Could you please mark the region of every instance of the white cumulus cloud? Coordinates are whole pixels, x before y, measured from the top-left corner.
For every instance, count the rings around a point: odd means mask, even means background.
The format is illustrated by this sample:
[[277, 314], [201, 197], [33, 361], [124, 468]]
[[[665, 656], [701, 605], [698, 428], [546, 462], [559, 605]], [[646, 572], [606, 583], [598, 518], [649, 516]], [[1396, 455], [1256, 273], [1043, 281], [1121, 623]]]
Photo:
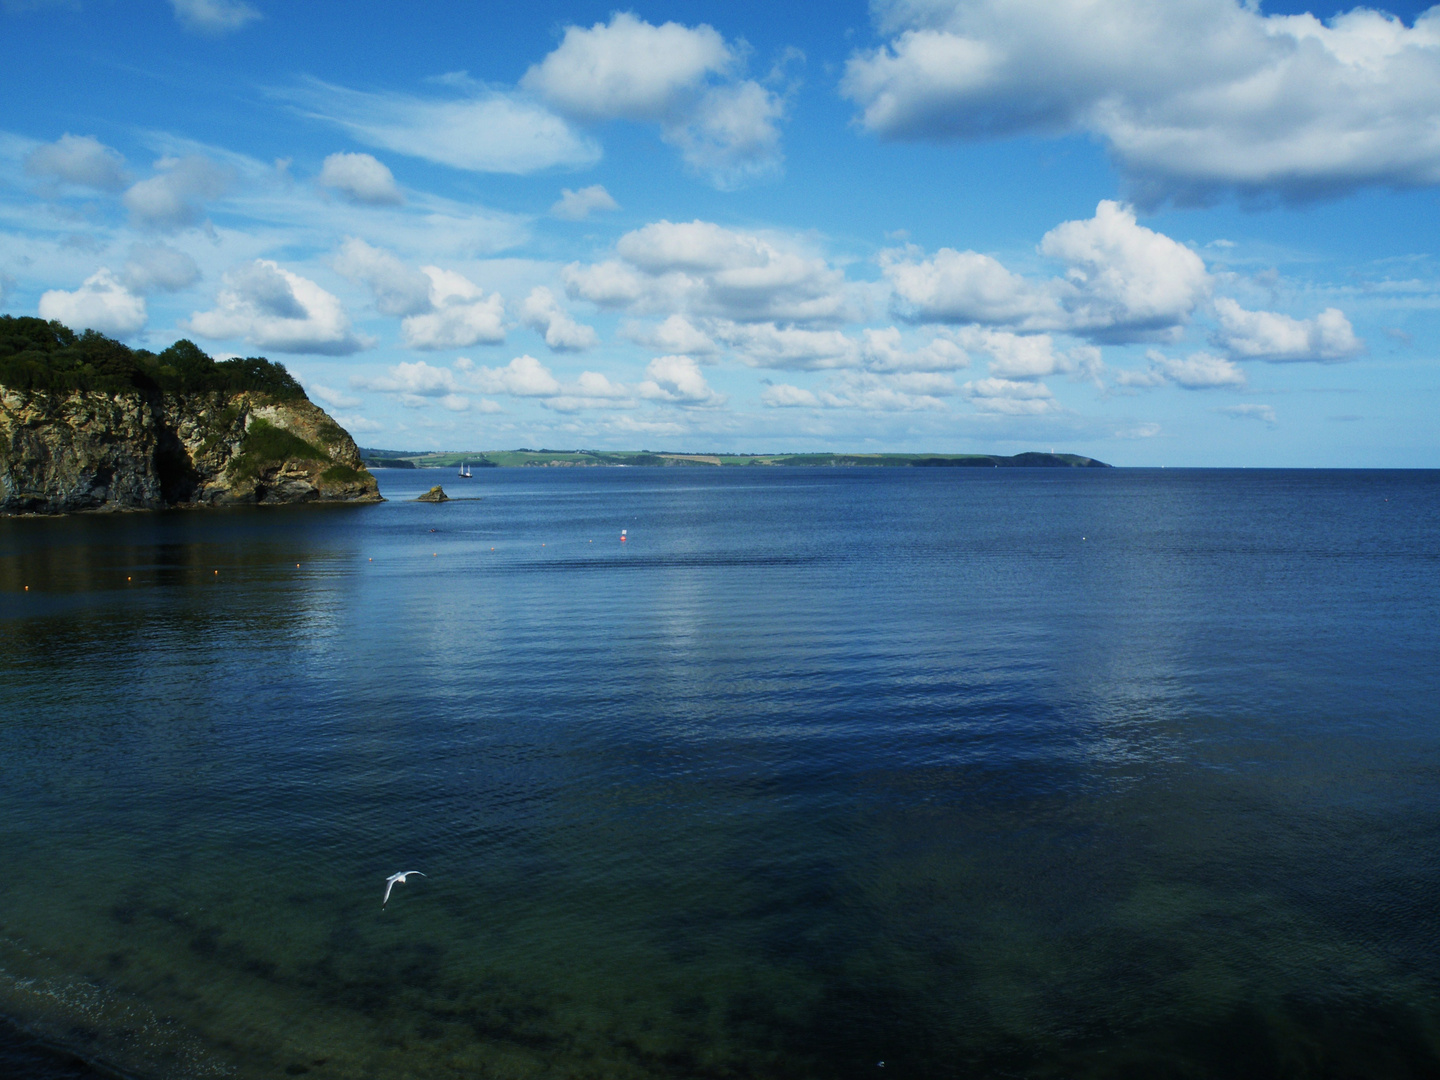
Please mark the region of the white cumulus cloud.
[[364, 153], [334, 153], [325, 158], [318, 181], [322, 186], [338, 192], [354, 203], [366, 205], [397, 205], [405, 201], [390, 169], [372, 155]]
[[871, 372], [847, 372], [833, 378], [829, 386], [816, 395], [821, 405], [828, 408], [861, 410], [871, 412], [894, 412], [924, 410], [942, 410], [946, 407], [940, 398], [955, 393], [956, 387], [948, 376], [930, 373], [915, 373], [881, 376]]
[[860, 107], [863, 126], [884, 138], [979, 140], [1023, 134], [1091, 133], [1107, 146], [1143, 199], [1206, 199], [1226, 190], [1300, 197], [1337, 193], [1370, 184], [1406, 187], [1440, 184], [1440, 131], [1429, 121], [1440, 109], [1440, 10], [1425, 11], [1408, 27], [1397, 17], [1361, 7], [1322, 22], [1313, 15], [1263, 15], [1260, 5], [1238, 0], [1103, 0], [881, 0], [873, 6], [888, 43], [850, 56], [841, 91]]
[[980, 411], [1011, 415], [1039, 415], [1056, 411], [1058, 407], [1052, 393], [1044, 383], [1029, 381], [1020, 381], [992, 377], [965, 383], [961, 388], [963, 394]]
[[537, 359], [527, 354], [513, 359], [503, 367], [476, 367], [472, 369], [471, 379], [481, 392], [506, 394], [511, 396], [544, 398], [559, 396], [562, 391], [561, 384], [551, 371]]
[[872, 371], [886, 373], [954, 371], [968, 367], [971, 361], [969, 355], [961, 345], [946, 338], [935, 338], [915, 350], [907, 351], [903, 348], [901, 331], [895, 327], [863, 330], [860, 351], [865, 367]]
[[525, 73], [520, 86], [538, 94], [570, 115], [594, 119], [662, 120], [713, 73], [723, 73], [735, 64], [735, 56], [717, 31], [707, 25], [690, 28], [671, 21], [656, 27], [624, 11], [614, 15], [609, 24], [598, 23], [588, 28], [573, 25], [566, 28], [561, 45]]
[[1223, 407], [1216, 411], [1235, 419], [1250, 419], [1260, 421], [1271, 427], [1276, 427], [1277, 418], [1273, 407], [1269, 405], [1248, 403], [1238, 405]]
[[1147, 355], [1153, 373], [1186, 389], [1206, 389], [1244, 386], [1247, 382], [1244, 373], [1232, 360], [1202, 352], [1194, 353], [1184, 359], [1171, 359], [1152, 349]]
[[1172, 239], [1138, 224], [1133, 209], [1106, 199], [1098, 204], [1094, 218], [1063, 223], [1043, 236], [1038, 251], [1064, 265], [1064, 276], [1035, 281], [1012, 272], [991, 256], [946, 248], [925, 259], [912, 250], [889, 254], [882, 264], [901, 314], [913, 321], [971, 323], [1033, 331], [1062, 331], [1111, 342], [1174, 339], [1214, 286], [1201, 257]]
[[761, 400], [764, 405], [774, 408], [809, 407], [817, 407], [819, 402], [815, 394], [809, 390], [787, 384], [776, 384], [769, 387], [761, 393]]
[[334, 408], [356, 408], [362, 404], [361, 400], [340, 390], [322, 384], [306, 382], [306, 389], [309, 396], [315, 398]]
[[754, 80], [739, 79], [740, 55], [709, 25], [687, 27], [671, 21], [658, 26], [621, 11], [607, 23], [567, 27], [560, 45], [526, 72], [520, 84], [566, 116], [591, 122], [618, 119], [659, 123], [664, 140], [679, 148], [686, 163], [726, 189], [777, 172], [781, 161], [779, 122], [785, 110], [781, 98]]
[[432, 266], [420, 268], [430, 281], [429, 298], [431, 310], [406, 317], [401, 324], [406, 345], [412, 349], [427, 350], [467, 347], [483, 343], [493, 344], [505, 341], [504, 304], [499, 292], [486, 296], [480, 288], [459, 273]]
[[942, 398], [955, 394], [958, 389], [949, 376], [936, 373], [903, 373], [884, 376], [868, 371], [848, 371], [832, 375], [824, 389], [814, 391], [788, 384], [771, 385], [761, 393], [761, 403], [770, 408], [816, 408], [850, 410], [877, 413], [946, 409]]
[[182, 326], [203, 337], [215, 339], [241, 339], [254, 346], [281, 352], [347, 356], [372, 344], [352, 333], [347, 313], [339, 299], [314, 282], [281, 267], [271, 260], [260, 259], [226, 273], [213, 310], [194, 313]]
[[556, 411], [573, 413], [585, 409], [625, 409], [633, 407], [636, 403], [630, 388], [612, 381], [601, 372], [584, 371], [574, 383], [562, 387], [560, 393], [546, 400], [545, 406]]
[[776, 321], [787, 322], [841, 321], [846, 315], [850, 297], [842, 272], [789, 238], [728, 229], [713, 223], [696, 220], [688, 223], [656, 222], [623, 235], [615, 247], [620, 259], [594, 264], [571, 263], [562, 274], [568, 295], [604, 306], [635, 312], [711, 316], [742, 322]]
[[698, 328], [682, 315], [674, 314], [655, 325], [629, 324], [623, 330], [624, 336], [637, 343], [648, 346], [669, 354], [684, 354], [694, 356], [710, 356], [718, 351], [716, 344], [705, 332]]
[[389, 368], [384, 376], [354, 379], [353, 384], [359, 388], [416, 398], [441, 398], [459, 394], [466, 389], [452, 369], [435, 366], [423, 361], [402, 362]]
[[1043, 285], [1038, 285], [1007, 269], [996, 258], [975, 252], [942, 248], [932, 258], [917, 258], [915, 251], [887, 257], [882, 265], [903, 310], [917, 321], [973, 323], [992, 325], [1057, 325], [1063, 320], [1060, 306]]
[[563, 220], [576, 221], [585, 220], [591, 214], [598, 211], [614, 211], [619, 209], [619, 205], [603, 186], [598, 184], [585, 187], [578, 190], [562, 189], [561, 198], [550, 208], [550, 215]]
[[123, 201], [133, 220], [142, 227], [165, 231], [174, 231], [198, 223], [203, 215], [203, 200], [217, 198], [225, 192], [229, 182], [228, 172], [202, 156], [190, 155], [183, 158], [166, 157], [156, 163], [157, 175], [136, 183], [125, 192]]
[[966, 346], [990, 355], [989, 374], [1002, 379], [1019, 380], [1040, 378], [1060, 373], [1074, 372], [1079, 368], [1082, 357], [1056, 349], [1053, 337], [1047, 334], [1024, 335], [975, 327], [965, 327], [957, 335]]
[[353, 433], [377, 433], [385, 430], [384, 425], [360, 414], [349, 414], [333, 413], [333, 418], [347, 431]]
[[186, 288], [199, 279], [201, 270], [190, 255], [164, 244], [151, 244], [135, 243], [130, 249], [128, 258], [122, 269], [122, 278], [127, 288], [141, 294], [156, 291], [177, 292]]
[[1238, 358], [1276, 362], [1312, 361], [1326, 363], [1341, 362], [1353, 358], [1365, 350], [1364, 342], [1357, 338], [1350, 323], [1339, 309], [1328, 308], [1313, 319], [1300, 320], [1278, 313], [1245, 310], [1231, 298], [1221, 297], [1214, 301], [1219, 324], [1215, 342]]
[[838, 330], [817, 330], [792, 327], [779, 327], [774, 322], [744, 324], [726, 320], [716, 320], [711, 329], [715, 338], [731, 347], [742, 361], [750, 366], [794, 370], [811, 370], [854, 367], [860, 365], [861, 351], [859, 344]]
[[399, 316], [419, 314], [430, 310], [431, 279], [417, 269], [408, 266], [390, 252], [371, 246], [359, 238], [348, 237], [333, 262], [334, 269], [343, 276], [353, 281], [365, 284], [371, 289], [377, 310], [386, 315]]
[[707, 91], [687, 115], [664, 128], [662, 138], [680, 150], [684, 161], [723, 190], [732, 190], [779, 173], [783, 160], [779, 123], [786, 109], [781, 98], [755, 81], [747, 80]]
[[36, 147], [25, 157], [24, 168], [27, 175], [51, 181], [57, 181], [100, 191], [121, 191], [128, 182], [124, 159], [119, 153], [90, 136], [75, 136], [67, 133], [55, 142]]
[[75, 329], [91, 329], [119, 337], [127, 336], [138, 331], [146, 324], [147, 312], [144, 298], [132, 292], [107, 268], [102, 267], [74, 291], [52, 290], [43, 293], [37, 310], [41, 318], [59, 321]]
[[650, 400], [687, 407], [718, 407], [725, 403], [726, 397], [714, 391], [707, 383], [697, 362], [691, 356], [661, 356], [650, 361], [645, 372], [647, 379], [639, 384], [638, 391], [641, 396]]
[[1064, 284], [1056, 284], [1057, 295], [1068, 316], [1068, 330], [1118, 341], [1143, 339], [1156, 333], [1165, 334], [1183, 325], [1195, 308], [1210, 294], [1211, 282], [1202, 259], [1191, 250], [1167, 236], [1137, 224], [1133, 209], [1106, 199], [1099, 203], [1093, 219], [1066, 222], [1047, 233], [1040, 243], [1040, 252], [1066, 265]]
[[547, 346], [556, 351], [582, 351], [598, 344], [598, 336], [592, 327], [578, 323], [561, 306], [550, 289], [537, 285], [522, 303], [519, 312], [523, 322], [543, 336]]

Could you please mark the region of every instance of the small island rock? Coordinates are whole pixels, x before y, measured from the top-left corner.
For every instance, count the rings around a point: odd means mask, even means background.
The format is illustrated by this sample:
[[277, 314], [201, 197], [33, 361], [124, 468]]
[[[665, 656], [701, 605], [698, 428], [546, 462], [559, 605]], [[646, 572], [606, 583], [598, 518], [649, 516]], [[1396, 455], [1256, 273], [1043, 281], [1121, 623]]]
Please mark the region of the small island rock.
[[450, 500], [441, 486], [437, 485], [432, 487], [428, 492], [418, 497], [416, 501], [439, 503]]

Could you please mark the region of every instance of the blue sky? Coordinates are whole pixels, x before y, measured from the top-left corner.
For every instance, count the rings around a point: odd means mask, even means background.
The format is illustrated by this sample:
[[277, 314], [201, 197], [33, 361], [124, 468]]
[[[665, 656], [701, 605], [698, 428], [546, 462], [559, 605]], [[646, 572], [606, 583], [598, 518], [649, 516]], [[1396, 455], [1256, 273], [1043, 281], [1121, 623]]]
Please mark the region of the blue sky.
[[1336, 10], [1218, 0], [906, 0], [792, 5], [729, 3], [483, 5], [255, 0], [0, 0], [7, 59], [0, 78], [0, 312], [56, 318], [156, 349], [187, 336], [215, 355], [264, 355], [283, 361], [362, 444], [402, 449], [534, 446], [749, 451], [1078, 451], [1123, 465], [1440, 466], [1436, 185], [1440, 185], [1440, 9]]

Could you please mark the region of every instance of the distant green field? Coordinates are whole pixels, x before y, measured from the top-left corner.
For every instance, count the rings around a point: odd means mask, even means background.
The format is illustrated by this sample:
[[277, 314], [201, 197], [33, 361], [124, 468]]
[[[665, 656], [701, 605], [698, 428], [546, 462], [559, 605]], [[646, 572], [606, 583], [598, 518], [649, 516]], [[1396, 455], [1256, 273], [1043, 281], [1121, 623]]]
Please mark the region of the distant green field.
[[362, 448], [361, 453], [369, 467], [436, 467], [457, 468], [463, 463], [476, 470], [494, 466], [507, 467], [681, 466], [686, 467], [757, 466], [874, 467], [1110, 467], [1101, 462], [1081, 455], [1029, 452], [1010, 456], [970, 454], [860, 454], [828, 453], [731, 455], [636, 451], [608, 451], [528, 449], [457, 452], [409, 452]]

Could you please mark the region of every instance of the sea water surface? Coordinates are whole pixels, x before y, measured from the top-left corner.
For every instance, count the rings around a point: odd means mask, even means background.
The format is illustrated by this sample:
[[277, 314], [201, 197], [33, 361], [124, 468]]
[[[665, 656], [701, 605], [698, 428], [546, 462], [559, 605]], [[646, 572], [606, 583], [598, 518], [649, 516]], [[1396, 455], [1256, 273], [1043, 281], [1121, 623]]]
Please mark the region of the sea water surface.
[[[105, 1069], [140, 1078], [374, 1078], [1419, 1077], [1440, 1074], [1440, 472], [635, 468], [380, 472], [385, 505], [0, 520], [0, 1073], [49, 1080]], [[456, 499], [439, 506], [411, 501], [437, 481]], [[414, 876], [381, 908], [384, 878], [403, 869]]]

